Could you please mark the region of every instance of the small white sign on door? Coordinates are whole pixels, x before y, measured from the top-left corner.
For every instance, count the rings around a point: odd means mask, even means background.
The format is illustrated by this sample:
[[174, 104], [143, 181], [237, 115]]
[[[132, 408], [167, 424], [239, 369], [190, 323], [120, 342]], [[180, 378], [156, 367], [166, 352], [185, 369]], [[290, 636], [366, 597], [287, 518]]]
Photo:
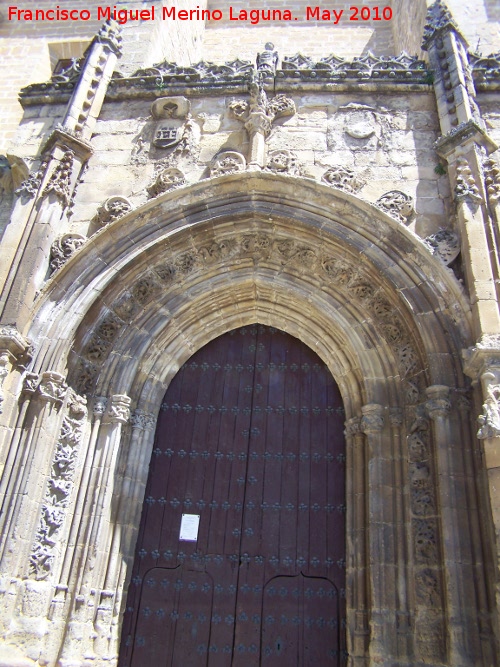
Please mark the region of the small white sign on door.
[[200, 515], [188, 514], [182, 514], [179, 538], [180, 541], [187, 541], [196, 542], [198, 537], [198, 532], [200, 519]]

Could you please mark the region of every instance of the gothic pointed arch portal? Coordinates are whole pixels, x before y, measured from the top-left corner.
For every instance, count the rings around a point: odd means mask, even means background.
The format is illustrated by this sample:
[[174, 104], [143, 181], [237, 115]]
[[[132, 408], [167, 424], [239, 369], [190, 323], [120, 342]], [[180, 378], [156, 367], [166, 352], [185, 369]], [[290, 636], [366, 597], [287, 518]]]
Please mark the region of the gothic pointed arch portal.
[[[339, 389], [321, 358], [298, 339], [272, 327], [256, 324], [229, 331], [202, 348], [182, 367], [170, 385], [161, 406], [122, 633], [119, 667], [154, 665], [325, 665], [345, 664], [345, 473], [344, 412]], [[195, 520], [195, 529], [187, 535], [183, 520]]]
[[[483, 546], [485, 498], [481, 499], [473, 411], [468, 411], [467, 384], [461, 365], [461, 350], [469, 348], [473, 339], [470, 302], [456, 278], [407, 227], [364, 200], [314, 181], [252, 171], [213, 178], [164, 194], [119, 218], [90, 238], [46, 283], [21, 334], [30, 340], [40, 340], [28, 373], [6, 378], [4, 412], [10, 419], [3, 451], [15, 464], [3, 487], [8, 510], [0, 516], [0, 570], [14, 591], [5, 638], [11, 655], [19, 635], [11, 619], [23, 618], [30, 607], [44, 626], [48, 612], [54, 620], [47, 635], [47, 664], [82, 665], [90, 654], [103, 663], [117, 659], [125, 609], [144, 498], [146, 513], [175, 498], [145, 492], [154, 443], [154, 429], [163, 396], [184, 364], [205, 345], [235, 328], [259, 323], [280, 329], [314, 350], [338, 383], [345, 409], [346, 467], [346, 640], [351, 666], [426, 664], [468, 667], [479, 653], [491, 665], [490, 643], [479, 636], [490, 620], [488, 585], [482, 573], [492, 556]], [[313, 570], [276, 573], [275, 585], [263, 581], [264, 590], [307, 590]], [[69, 470], [59, 467], [70, 437], [73, 455]], [[56, 514], [50, 512], [54, 489], [63, 489]], [[192, 585], [203, 586], [206, 573], [200, 566]], [[273, 643], [276, 649], [285, 647], [281, 633]], [[261, 616], [270, 615], [265, 593]]]

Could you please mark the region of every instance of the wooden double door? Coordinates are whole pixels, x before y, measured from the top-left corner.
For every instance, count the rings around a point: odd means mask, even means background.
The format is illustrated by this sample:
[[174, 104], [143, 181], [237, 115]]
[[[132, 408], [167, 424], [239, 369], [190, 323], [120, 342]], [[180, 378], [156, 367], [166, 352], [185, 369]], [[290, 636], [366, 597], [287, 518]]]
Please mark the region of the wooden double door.
[[339, 390], [323, 361], [303, 343], [280, 330], [256, 324], [229, 332], [206, 345], [181, 368], [166, 393], [160, 412], [123, 627], [119, 667], [154, 667], [307, 666], [321, 667], [345, 665], [345, 468], [344, 417]]

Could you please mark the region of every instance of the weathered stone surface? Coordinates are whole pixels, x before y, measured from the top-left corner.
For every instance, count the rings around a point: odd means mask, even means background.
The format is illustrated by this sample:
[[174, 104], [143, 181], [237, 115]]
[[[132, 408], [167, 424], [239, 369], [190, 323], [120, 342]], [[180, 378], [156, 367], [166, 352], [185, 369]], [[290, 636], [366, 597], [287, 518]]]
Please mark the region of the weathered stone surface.
[[[116, 663], [125, 601], [159, 406], [170, 381], [189, 356], [215, 337], [237, 327], [260, 322], [291, 333], [316, 350], [339, 384], [346, 414], [347, 587], [345, 591], [347, 645], [353, 667], [415, 665], [462, 667], [498, 664], [500, 590], [495, 588], [498, 577], [500, 390], [500, 330], [498, 273], [499, 171], [494, 141], [500, 138], [498, 55], [468, 55], [462, 35], [478, 29], [475, 12], [459, 0], [450, 7], [400, 0], [390, 21], [357, 21], [325, 22], [303, 20], [304, 5], [292, 2], [298, 25], [267, 22], [255, 27], [198, 21], [126, 25], [123, 29], [123, 58], [113, 75], [109, 64], [121, 49], [116, 36], [101, 33], [94, 61], [68, 62], [57, 75], [32, 62], [36, 82], [22, 93], [25, 115], [0, 170], [0, 223], [2, 231], [0, 385], [0, 664], [70, 667]], [[10, 30], [21, 71], [25, 66], [22, 25], [2, 23], [0, 37]], [[76, 25], [67, 56], [81, 58], [90, 26]], [[404, 52], [418, 53], [428, 10], [425, 40], [431, 65]], [[41, 56], [42, 25], [32, 26], [33, 57]], [[50, 55], [56, 61], [64, 48], [51, 39]], [[492, 18], [480, 32], [488, 44]], [[5, 97], [17, 98], [8, 79]]]

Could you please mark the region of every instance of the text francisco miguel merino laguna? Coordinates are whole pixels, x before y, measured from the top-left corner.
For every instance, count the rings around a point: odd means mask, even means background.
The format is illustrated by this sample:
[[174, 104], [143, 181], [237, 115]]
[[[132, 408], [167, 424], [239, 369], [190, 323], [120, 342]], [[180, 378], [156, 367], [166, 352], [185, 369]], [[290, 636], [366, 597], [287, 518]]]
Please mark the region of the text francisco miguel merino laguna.
[[[245, 21], [254, 25], [264, 21], [295, 21], [299, 20], [324, 21], [331, 22], [336, 25], [343, 18], [351, 21], [368, 20], [388, 21], [392, 19], [392, 10], [389, 6], [381, 7], [361, 7], [361, 13], [358, 7], [350, 7], [350, 14], [342, 9], [329, 10], [318, 6], [306, 6], [305, 11], [305, 16], [297, 17], [288, 9], [237, 9], [230, 6], [228, 16], [224, 17], [223, 11], [219, 9], [203, 10], [199, 8], [187, 10], [179, 10], [174, 6], [162, 7], [161, 20], [219, 21], [225, 18], [234, 21]], [[62, 8], [58, 5], [51, 9], [25, 9], [14, 6], [8, 6], [8, 21], [88, 21], [94, 19], [103, 21], [113, 19], [122, 25], [132, 21], [152, 21], [156, 19], [154, 5], [147, 9], [127, 9], [108, 6], [98, 6], [94, 12], [89, 9], [78, 9]]]

